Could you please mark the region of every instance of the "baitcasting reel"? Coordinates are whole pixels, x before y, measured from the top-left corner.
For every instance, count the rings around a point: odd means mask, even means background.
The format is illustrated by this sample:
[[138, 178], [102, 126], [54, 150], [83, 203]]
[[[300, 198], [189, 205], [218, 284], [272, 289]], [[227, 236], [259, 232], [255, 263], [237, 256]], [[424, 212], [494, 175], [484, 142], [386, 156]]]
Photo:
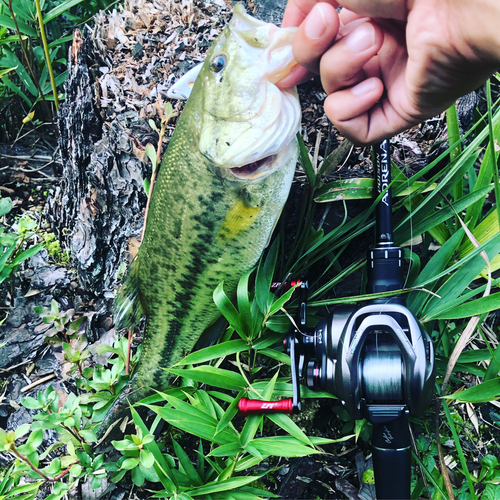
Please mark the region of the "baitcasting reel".
[[[300, 411], [300, 380], [311, 389], [327, 391], [339, 398], [353, 419], [365, 418], [373, 424], [372, 446], [376, 492], [379, 499], [410, 499], [411, 455], [408, 415], [419, 417], [423, 415], [433, 396], [435, 375], [433, 346], [430, 337], [410, 311], [405, 306], [401, 294], [374, 300], [366, 305], [358, 306], [352, 305], [335, 307], [331, 313], [320, 321], [313, 332], [305, 334], [307, 283], [301, 283], [302, 296], [299, 312], [299, 327], [285, 338], [284, 343], [291, 360], [293, 399], [269, 402], [241, 399], [239, 407], [242, 414], [283, 412], [291, 414]], [[368, 251], [367, 268], [368, 276], [367, 293], [396, 291], [404, 288], [403, 257], [402, 249], [393, 244], [391, 219], [392, 209], [389, 188], [390, 180], [388, 140], [375, 147], [375, 168], [378, 193], [381, 197], [377, 207], [377, 231], [376, 244]]]

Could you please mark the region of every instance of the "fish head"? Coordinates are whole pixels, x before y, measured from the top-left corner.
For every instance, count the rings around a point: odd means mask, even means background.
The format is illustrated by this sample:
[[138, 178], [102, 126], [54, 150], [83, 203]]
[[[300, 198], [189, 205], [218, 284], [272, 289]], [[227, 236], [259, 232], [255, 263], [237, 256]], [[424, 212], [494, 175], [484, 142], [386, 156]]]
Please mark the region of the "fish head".
[[235, 4], [233, 18], [216, 40], [210, 50], [196, 82], [200, 87], [202, 98], [199, 144], [201, 154], [212, 164], [220, 168], [228, 176], [253, 180], [269, 175], [277, 168], [276, 158], [295, 138], [300, 125], [300, 107], [296, 89], [281, 89], [275, 84], [289, 73], [296, 64], [292, 52], [292, 38], [297, 28], [279, 28], [275, 25], [258, 20], [247, 14], [242, 4]]

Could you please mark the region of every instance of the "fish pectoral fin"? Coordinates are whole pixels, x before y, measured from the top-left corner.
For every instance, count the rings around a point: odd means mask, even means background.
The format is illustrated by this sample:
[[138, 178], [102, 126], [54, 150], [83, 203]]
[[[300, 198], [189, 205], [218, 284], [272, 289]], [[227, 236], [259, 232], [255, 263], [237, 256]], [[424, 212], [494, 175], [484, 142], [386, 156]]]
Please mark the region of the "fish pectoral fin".
[[145, 315], [145, 310], [141, 301], [140, 292], [140, 286], [138, 278], [138, 262], [135, 258], [130, 267], [127, 276], [123, 284], [119, 289], [114, 304], [114, 317], [116, 330], [125, 328], [130, 329], [139, 323], [141, 317]]

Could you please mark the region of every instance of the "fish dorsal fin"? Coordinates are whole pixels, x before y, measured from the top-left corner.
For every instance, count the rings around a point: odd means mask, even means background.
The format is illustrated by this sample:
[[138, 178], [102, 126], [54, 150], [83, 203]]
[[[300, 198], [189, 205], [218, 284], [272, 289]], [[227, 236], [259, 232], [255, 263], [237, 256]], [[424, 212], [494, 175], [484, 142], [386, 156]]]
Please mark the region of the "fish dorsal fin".
[[138, 278], [138, 261], [136, 258], [131, 264], [124, 282], [118, 291], [114, 304], [114, 317], [116, 330], [123, 329], [130, 329], [139, 323], [140, 319], [145, 315], [145, 310], [142, 304], [140, 294], [140, 284]]

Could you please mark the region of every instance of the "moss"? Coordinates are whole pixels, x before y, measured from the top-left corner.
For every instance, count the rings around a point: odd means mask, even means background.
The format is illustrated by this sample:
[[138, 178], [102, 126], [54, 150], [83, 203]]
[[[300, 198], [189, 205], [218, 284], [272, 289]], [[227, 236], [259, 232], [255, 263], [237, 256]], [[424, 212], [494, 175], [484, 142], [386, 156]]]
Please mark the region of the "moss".
[[63, 265], [67, 265], [70, 260], [70, 255], [69, 250], [63, 250], [57, 237], [51, 232], [41, 234], [45, 243], [45, 247], [49, 255], [55, 263]]

